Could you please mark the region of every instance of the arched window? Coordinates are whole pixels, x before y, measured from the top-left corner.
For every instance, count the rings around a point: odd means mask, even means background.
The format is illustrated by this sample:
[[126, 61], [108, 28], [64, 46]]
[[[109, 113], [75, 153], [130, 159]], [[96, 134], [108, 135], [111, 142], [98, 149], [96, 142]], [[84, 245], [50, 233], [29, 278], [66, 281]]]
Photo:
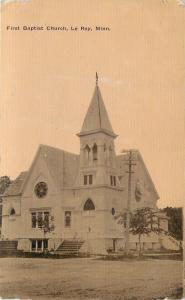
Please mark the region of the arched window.
[[111, 212], [114, 217], [115, 213], [115, 208], [112, 208], [111, 211]]
[[93, 201], [91, 199], [87, 199], [87, 200], [84, 205], [84, 210], [87, 211], [91, 210], [95, 210], [95, 207]]
[[97, 144], [94, 144], [93, 149], [92, 147], [93, 155], [93, 160], [97, 160], [98, 158], [97, 154], [98, 150], [97, 148]]
[[15, 210], [16, 209], [12, 208], [10, 210], [10, 214], [9, 212], [10, 216], [16, 215], [15, 214]]
[[104, 153], [104, 160], [107, 164], [108, 153], [107, 155], [107, 147], [105, 143], [103, 147]]
[[87, 144], [84, 149], [85, 157], [86, 160], [89, 160], [90, 154], [91, 149], [90, 148]]
[[111, 163], [113, 159], [113, 150], [112, 146], [109, 146], [109, 159]]

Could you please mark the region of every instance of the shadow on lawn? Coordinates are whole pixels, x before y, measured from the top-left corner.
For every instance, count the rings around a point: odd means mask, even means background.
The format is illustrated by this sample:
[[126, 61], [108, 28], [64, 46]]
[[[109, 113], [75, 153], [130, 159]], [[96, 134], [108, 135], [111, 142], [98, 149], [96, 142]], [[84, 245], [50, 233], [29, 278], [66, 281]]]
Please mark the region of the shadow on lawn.
[[182, 253], [143, 253], [139, 255], [138, 253], [121, 254], [115, 253], [114, 254], [110, 254], [102, 256], [97, 257], [97, 260], [101, 260], [120, 261], [144, 261], [153, 259], [160, 260], [174, 260], [183, 261], [183, 257]]
[[174, 291], [169, 297], [171, 298], [166, 298], [166, 296], [154, 298], [151, 300], [162, 300], [167, 299], [172, 300], [172, 299], [176, 300], [178, 299], [182, 299], [183, 295], [183, 288], [178, 288], [175, 290]]

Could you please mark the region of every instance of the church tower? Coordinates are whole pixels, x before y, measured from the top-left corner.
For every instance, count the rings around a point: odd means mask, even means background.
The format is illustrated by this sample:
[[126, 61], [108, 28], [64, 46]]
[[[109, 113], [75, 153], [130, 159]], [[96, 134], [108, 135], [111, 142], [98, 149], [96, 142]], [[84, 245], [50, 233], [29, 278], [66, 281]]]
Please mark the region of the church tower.
[[84, 120], [80, 133], [76, 134], [80, 137], [80, 168], [79, 185], [82, 186], [110, 186], [114, 187], [119, 186], [118, 178], [116, 172], [115, 148], [114, 144], [114, 140], [117, 136], [113, 130], [106, 110], [98, 84], [98, 76], [96, 72], [96, 84], [91, 102]]

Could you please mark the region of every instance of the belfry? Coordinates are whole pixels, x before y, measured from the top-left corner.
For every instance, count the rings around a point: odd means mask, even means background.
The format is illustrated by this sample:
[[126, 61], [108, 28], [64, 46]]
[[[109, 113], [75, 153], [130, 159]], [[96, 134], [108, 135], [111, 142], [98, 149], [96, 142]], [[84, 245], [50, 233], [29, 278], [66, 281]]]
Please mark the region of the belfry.
[[[93, 180], [93, 184], [99, 186], [105, 185], [109, 185], [109, 181], [110, 175], [114, 174], [116, 177], [116, 159], [114, 141], [117, 135], [114, 132], [111, 125], [102, 97], [98, 84], [98, 78], [96, 72], [96, 84], [92, 98], [80, 132], [78, 135], [80, 139], [80, 171], [90, 173], [94, 173]], [[82, 174], [80, 174], [81, 178], [83, 177]], [[81, 183], [83, 186], [83, 179]]]

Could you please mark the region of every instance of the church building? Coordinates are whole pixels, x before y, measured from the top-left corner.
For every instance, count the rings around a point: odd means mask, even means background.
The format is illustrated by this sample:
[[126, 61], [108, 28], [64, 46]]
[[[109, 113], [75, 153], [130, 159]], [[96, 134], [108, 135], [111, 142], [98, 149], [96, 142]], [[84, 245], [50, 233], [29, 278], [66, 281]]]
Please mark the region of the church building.
[[[79, 139], [80, 147], [79, 155], [53, 147], [40, 144], [29, 170], [23, 172], [12, 182], [3, 195], [3, 204], [1, 240], [8, 240], [17, 241], [19, 250], [27, 252], [41, 252], [46, 250], [61, 253], [73, 251], [77, 247], [80, 252], [96, 254], [105, 254], [111, 251], [124, 250], [126, 241], [126, 225], [118, 222], [117, 216], [127, 210], [128, 206], [128, 153], [116, 154], [114, 142], [117, 136], [113, 129], [107, 113], [97, 81], [90, 104], [81, 129], [77, 135]], [[139, 150], [133, 150], [134, 161], [133, 172], [131, 178], [131, 191], [129, 209], [133, 211], [138, 208], [149, 207], [157, 211], [157, 201], [159, 197]], [[142, 237], [142, 249], [160, 249], [161, 247], [173, 249], [179, 248], [176, 242], [171, 236], [153, 233], [148, 236]], [[164, 214], [158, 213], [158, 221], [159, 227], [168, 230], [168, 220]], [[134, 250], [138, 248], [138, 237], [130, 235], [129, 242], [129, 248]]]

